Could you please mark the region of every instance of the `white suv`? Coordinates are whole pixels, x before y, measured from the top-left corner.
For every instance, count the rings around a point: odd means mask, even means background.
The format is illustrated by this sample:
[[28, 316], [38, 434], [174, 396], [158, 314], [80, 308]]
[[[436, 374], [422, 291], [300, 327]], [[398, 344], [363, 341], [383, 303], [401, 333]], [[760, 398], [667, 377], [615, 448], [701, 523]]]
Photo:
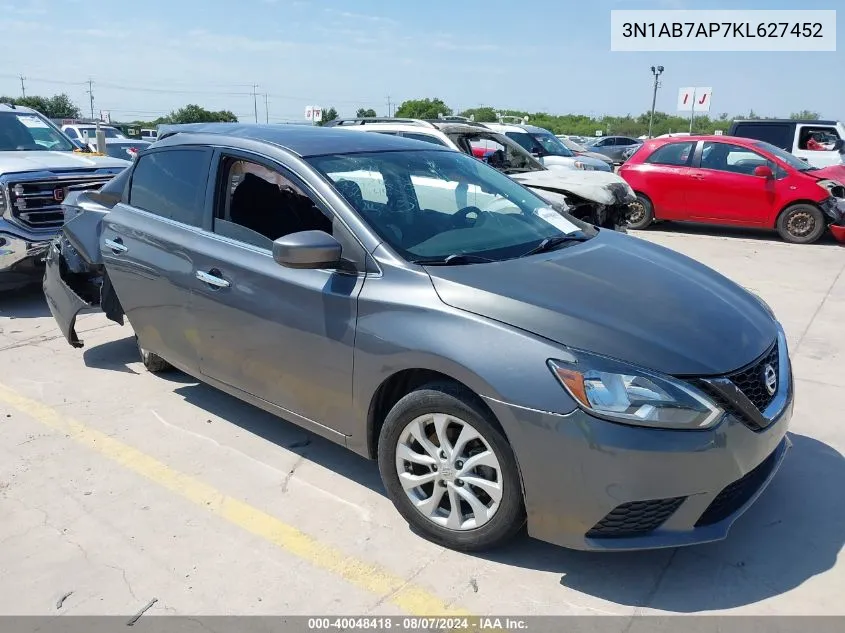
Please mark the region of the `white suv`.
[[495, 123], [484, 123], [485, 126], [506, 136], [517, 143], [538, 159], [540, 163], [547, 167], [562, 167], [572, 169], [611, 171], [611, 167], [607, 162], [585, 156], [578, 156], [568, 148], [550, 131], [536, 126], [525, 124]]

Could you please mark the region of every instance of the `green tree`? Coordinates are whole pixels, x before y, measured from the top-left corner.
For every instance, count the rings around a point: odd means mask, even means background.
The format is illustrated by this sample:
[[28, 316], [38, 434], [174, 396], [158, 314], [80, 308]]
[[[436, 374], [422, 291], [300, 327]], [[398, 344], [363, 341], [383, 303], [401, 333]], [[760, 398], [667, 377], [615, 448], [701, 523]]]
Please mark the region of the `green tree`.
[[328, 122], [338, 118], [338, 114], [337, 110], [333, 107], [329, 107], [328, 109], [322, 109], [322, 116], [319, 125], [323, 125]]
[[79, 118], [81, 115], [80, 109], [76, 106], [66, 94], [63, 93], [52, 97], [32, 96], [16, 98], [6, 97], [0, 97], [0, 103], [6, 103], [31, 108], [39, 112], [49, 118]]
[[426, 99], [408, 100], [404, 101], [395, 112], [396, 117], [406, 118], [435, 119], [441, 114], [445, 116], [452, 115], [454, 111], [438, 98], [424, 98]]
[[237, 118], [232, 112], [227, 110], [219, 111], [210, 111], [196, 104], [189, 104], [181, 108], [172, 112], [166, 117], [158, 119], [156, 123], [164, 123], [181, 124], [211, 122], [238, 122]]
[[468, 109], [460, 113], [460, 115], [468, 118], [473, 117], [475, 122], [494, 122], [498, 121], [495, 108], [485, 106], [481, 107]]
[[808, 120], [817, 120], [821, 118], [821, 114], [819, 112], [807, 110], [801, 110], [803, 111], [795, 112], [791, 113], [789, 118], [799, 120], [803, 119]]
[[359, 108], [356, 113], [356, 118], [373, 118], [377, 116], [376, 111], [370, 108], [366, 109], [362, 108]]

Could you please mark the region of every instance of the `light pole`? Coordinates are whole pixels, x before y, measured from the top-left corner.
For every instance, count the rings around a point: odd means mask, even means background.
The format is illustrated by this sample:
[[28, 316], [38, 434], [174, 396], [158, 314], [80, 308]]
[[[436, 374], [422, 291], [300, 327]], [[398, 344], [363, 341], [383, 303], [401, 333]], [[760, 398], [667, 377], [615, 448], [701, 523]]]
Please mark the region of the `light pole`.
[[654, 76], [653, 97], [653, 101], [650, 115], [650, 119], [648, 133], [648, 137], [651, 138], [652, 134], [653, 122], [656, 105], [656, 98], [659, 85], [659, 77], [664, 71], [664, 66], [651, 66], [651, 71]]

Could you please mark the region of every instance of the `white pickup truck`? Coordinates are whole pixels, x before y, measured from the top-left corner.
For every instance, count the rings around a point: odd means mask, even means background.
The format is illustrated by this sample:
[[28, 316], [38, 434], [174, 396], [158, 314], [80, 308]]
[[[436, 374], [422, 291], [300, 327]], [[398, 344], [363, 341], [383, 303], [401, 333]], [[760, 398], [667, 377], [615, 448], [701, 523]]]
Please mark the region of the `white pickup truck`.
[[64, 222], [62, 202], [69, 191], [97, 189], [132, 163], [127, 160], [93, 155], [80, 149], [50, 121], [35, 110], [20, 106], [0, 104], [0, 292], [40, 282], [43, 278], [44, 256], [50, 240], [56, 236]]

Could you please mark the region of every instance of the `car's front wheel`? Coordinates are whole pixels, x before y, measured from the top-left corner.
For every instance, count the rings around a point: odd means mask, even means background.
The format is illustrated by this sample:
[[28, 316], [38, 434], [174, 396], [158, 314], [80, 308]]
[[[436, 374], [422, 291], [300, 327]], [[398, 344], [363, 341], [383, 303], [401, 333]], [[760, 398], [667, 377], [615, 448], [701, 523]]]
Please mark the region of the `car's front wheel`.
[[634, 230], [641, 230], [646, 228], [654, 221], [654, 213], [651, 201], [643, 194], [637, 193], [637, 199], [629, 205], [627, 216], [628, 228]]
[[390, 498], [399, 512], [415, 529], [431, 541], [446, 547], [467, 551], [476, 551], [502, 545], [513, 537], [524, 525], [525, 513], [517, 465], [512, 449], [497, 424], [468, 393], [450, 384], [431, 384], [401, 398], [389, 413], [381, 430], [378, 448], [378, 460], [381, 476]]
[[817, 241], [824, 232], [826, 227], [823, 214], [820, 209], [810, 204], [801, 203], [790, 206], [781, 213], [777, 223], [777, 231], [785, 241], [801, 244], [808, 244]]

